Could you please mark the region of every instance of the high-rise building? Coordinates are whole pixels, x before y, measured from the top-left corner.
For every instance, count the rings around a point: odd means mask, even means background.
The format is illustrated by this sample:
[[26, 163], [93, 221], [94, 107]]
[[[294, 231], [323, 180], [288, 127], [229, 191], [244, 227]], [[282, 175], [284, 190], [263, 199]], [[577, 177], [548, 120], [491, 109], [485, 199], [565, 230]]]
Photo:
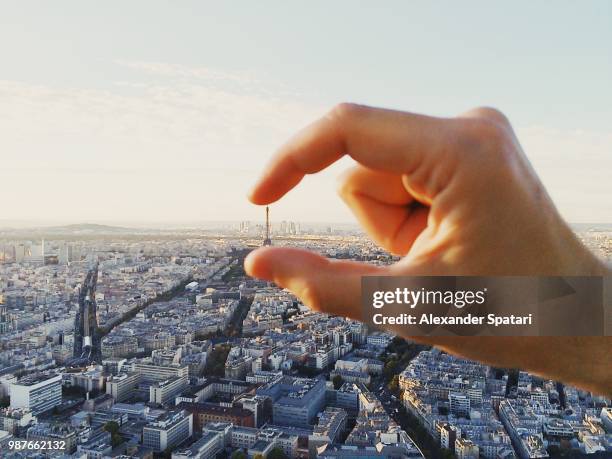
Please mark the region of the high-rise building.
[[67, 264], [73, 260], [72, 247], [69, 243], [64, 242], [60, 244], [58, 252], [58, 264], [63, 265]]
[[62, 398], [61, 386], [62, 384], [62, 379], [61, 375], [54, 375], [38, 375], [25, 377], [10, 385], [10, 404], [11, 408], [29, 408], [35, 416], [49, 410], [61, 404]]

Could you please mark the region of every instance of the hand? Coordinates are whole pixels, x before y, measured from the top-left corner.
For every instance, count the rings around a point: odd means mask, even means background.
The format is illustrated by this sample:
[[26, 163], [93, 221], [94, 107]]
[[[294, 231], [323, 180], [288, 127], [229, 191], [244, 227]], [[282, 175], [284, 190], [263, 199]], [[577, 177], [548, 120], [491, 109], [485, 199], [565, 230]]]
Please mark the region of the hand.
[[[604, 275], [605, 266], [581, 244], [560, 216], [524, 154], [507, 119], [497, 110], [486, 108], [472, 110], [458, 117], [445, 119], [343, 103], [298, 134], [279, 150], [250, 194], [250, 200], [256, 204], [269, 204], [279, 199], [300, 182], [304, 175], [318, 172], [348, 153], [358, 164], [341, 178], [339, 192], [373, 240], [389, 252], [404, 256], [397, 264], [381, 267], [348, 261], [330, 260], [310, 252], [289, 248], [266, 247], [252, 252], [244, 263], [249, 275], [270, 280], [294, 292], [307, 305], [317, 310], [361, 320], [360, 289], [362, 275]], [[611, 393], [612, 341], [604, 337], [414, 337], [419, 341], [435, 345], [448, 352], [500, 367], [517, 367], [548, 377], [562, 380], [601, 393]], [[400, 327], [390, 330], [401, 334]]]

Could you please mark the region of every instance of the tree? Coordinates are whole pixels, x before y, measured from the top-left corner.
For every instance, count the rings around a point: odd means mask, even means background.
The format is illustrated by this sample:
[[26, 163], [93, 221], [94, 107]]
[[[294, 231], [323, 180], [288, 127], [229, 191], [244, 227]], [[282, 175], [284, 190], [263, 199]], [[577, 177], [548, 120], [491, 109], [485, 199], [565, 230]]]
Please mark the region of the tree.
[[288, 457], [282, 449], [278, 447], [274, 447], [270, 452], [267, 457], [269, 459], [289, 459]]
[[114, 421], [108, 421], [104, 426], [104, 430], [111, 434], [111, 438], [112, 446], [115, 447], [122, 443], [124, 440], [119, 431], [120, 427], [118, 423]]
[[114, 421], [108, 421], [104, 426], [104, 430], [112, 434], [114, 433], [118, 433], [120, 427], [118, 423]]
[[231, 459], [248, 459], [246, 454], [241, 450], [237, 450], [232, 454]]
[[397, 392], [399, 389], [399, 375], [394, 375], [388, 385], [389, 390], [393, 392]]
[[344, 381], [340, 375], [335, 375], [332, 379], [333, 385], [335, 390], [338, 390], [342, 385]]

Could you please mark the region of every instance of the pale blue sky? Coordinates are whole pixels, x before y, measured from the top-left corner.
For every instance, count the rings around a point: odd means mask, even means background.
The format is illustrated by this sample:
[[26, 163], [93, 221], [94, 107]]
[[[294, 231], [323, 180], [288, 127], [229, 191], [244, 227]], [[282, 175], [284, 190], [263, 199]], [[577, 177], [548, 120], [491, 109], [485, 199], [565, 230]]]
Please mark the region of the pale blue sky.
[[[6, 198], [0, 218], [75, 221], [175, 221], [256, 219], [261, 214], [242, 197], [260, 166], [285, 137], [338, 101], [352, 101], [441, 115], [453, 115], [476, 105], [493, 105], [503, 110], [514, 122], [526, 150], [563, 214], [572, 221], [612, 221], [612, 88], [612, 1], [564, 2], [389, 2], [202, 2], [180, 1], [85, 2], [81, 1], [34, 2], [3, 2], [0, 24], [0, 193]], [[353, 219], [333, 193], [335, 174], [348, 165], [346, 161], [320, 177], [310, 179], [274, 209], [276, 219], [348, 221]], [[83, 189], [92, 200], [85, 208]]]

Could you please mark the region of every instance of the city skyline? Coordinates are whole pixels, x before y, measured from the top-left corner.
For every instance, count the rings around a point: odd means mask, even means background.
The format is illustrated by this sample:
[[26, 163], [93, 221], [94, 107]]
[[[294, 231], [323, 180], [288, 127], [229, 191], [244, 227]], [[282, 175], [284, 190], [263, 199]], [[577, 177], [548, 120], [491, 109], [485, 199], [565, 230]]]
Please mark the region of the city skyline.
[[[0, 21], [0, 48], [5, 56], [0, 91], [0, 145], [3, 155], [0, 171], [0, 192], [5, 198], [2, 219], [53, 221], [68, 223], [131, 221], [163, 222], [257, 220], [264, 210], [247, 202], [246, 192], [275, 149], [294, 132], [339, 102], [350, 101], [450, 117], [477, 105], [493, 105], [505, 111], [513, 123], [526, 152], [564, 217], [571, 222], [612, 222], [611, 186], [606, 174], [611, 166], [612, 134], [609, 127], [612, 36], [606, 20], [612, 7], [607, 3], [540, 5], [507, 8], [477, 2], [478, 14], [450, 2], [433, 5], [395, 3], [386, 9], [339, 2], [320, 8], [277, 5], [256, 9], [247, 3], [211, 7], [205, 3], [186, 2], [181, 7], [152, 2], [100, 7], [71, 1], [55, 5], [33, 4], [7, 5]], [[351, 163], [346, 158], [321, 175], [307, 177], [302, 185], [272, 207], [276, 220], [351, 222], [356, 221], [335, 194], [335, 177]]]
[[[495, 368], [372, 329], [357, 321], [312, 310], [288, 290], [247, 276], [242, 267], [247, 253], [264, 243], [265, 229], [243, 221], [238, 230], [213, 233], [149, 233], [145, 238], [119, 232], [82, 238], [65, 234], [59, 238], [33, 242], [0, 234], [0, 428], [6, 458], [31, 457], [22, 450], [61, 450], [68, 457], [161, 457], [206, 459], [250, 457], [351, 459], [357, 457], [405, 458], [554, 458], [569, 454], [605, 454], [611, 452], [612, 411], [610, 399], [563, 382], [547, 379], [522, 370]], [[333, 238], [303, 231], [295, 222], [286, 222], [285, 237], [272, 237], [273, 245], [313, 250], [340, 259], [388, 265], [394, 259], [365, 237], [332, 231]], [[612, 230], [578, 232], [581, 241], [609, 262], [612, 252]], [[585, 352], [598, 366], [606, 363]]]

